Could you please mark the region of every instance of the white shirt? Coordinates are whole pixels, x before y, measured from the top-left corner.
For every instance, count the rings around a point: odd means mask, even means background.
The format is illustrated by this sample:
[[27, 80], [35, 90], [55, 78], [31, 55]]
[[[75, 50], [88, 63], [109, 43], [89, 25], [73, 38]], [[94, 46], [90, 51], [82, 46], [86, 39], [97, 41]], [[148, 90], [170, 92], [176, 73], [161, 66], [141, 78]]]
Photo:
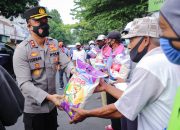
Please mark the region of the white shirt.
[[72, 60], [75, 60], [80, 59], [80, 60], [85, 62], [86, 56], [86, 52], [83, 50], [77, 51], [79, 50], [75, 50], [74, 49], [73, 54]]
[[167, 127], [169, 118], [171, 113], [174, 99], [178, 86], [180, 86], [180, 78], [179, 74], [180, 70], [180, 66], [170, 63], [162, 51], [160, 47], [154, 49], [147, 53], [137, 65], [133, 73], [132, 79], [127, 88], [124, 92], [122, 96], [115, 104], [115, 105], [119, 112], [123, 114], [127, 119], [134, 120], [138, 115], [138, 130], [163, 130]]

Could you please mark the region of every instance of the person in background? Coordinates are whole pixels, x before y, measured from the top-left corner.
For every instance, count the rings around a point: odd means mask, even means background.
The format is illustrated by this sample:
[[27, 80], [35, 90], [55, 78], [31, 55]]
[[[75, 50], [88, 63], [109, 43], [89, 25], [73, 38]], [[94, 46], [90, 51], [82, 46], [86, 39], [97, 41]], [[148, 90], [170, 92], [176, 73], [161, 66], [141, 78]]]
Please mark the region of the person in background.
[[[105, 35], [101, 34], [99, 35], [98, 36], [96, 40], [96, 43], [99, 48], [98, 50], [97, 48], [96, 60], [95, 62], [97, 63], [96, 61], [99, 60], [97, 61], [101, 60], [100, 61], [102, 60], [102, 62], [105, 66], [105, 69], [100, 69], [104, 72], [107, 73], [107, 60], [111, 54], [112, 48], [110, 47], [109, 46], [106, 41], [107, 41], [107, 37]], [[107, 105], [107, 99], [106, 94], [105, 92], [101, 92], [102, 105], [104, 106]]]
[[[59, 84], [60, 84], [59, 88], [60, 90], [64, 88], [65, 87], [64, 84], [63, 76], [64, 74], [65, 68], [62, 68], [60, 65], [59, 72]], [[68, 56], [68, 49], [64, 47], [64, 44], [62, 40], [58, 40], [58, 45], [61, 52], [64, 53]], [[68, 76], [64, 76], [66, 77]], [[67, 79], [68, 78], [66, 78], [66, 79]]]
[[76, 60], [78, 59], [84, 62], [86, 62], [86, 54], [84, 49], [82, 49], [81, 43], [78, 42], [74, 45], [76, 45], [76, 50], [73, 51], [72, 61], [73, 60], [75, 67], [76, 65]]
[[68, 56], [69, 56], [68, 50], [65, 46], [62, 40], [58, 40], [59, 49]]
[[91, 58], [95, 58], [97, 53], [96, 43], [92, 40], [90, 41], [89, 41], [88, 45], [89, 43], [89, 47], [87, 51], [86, 50], [87, 56], [86, 57], [87, 63], [91, 64], [90, 61]]
[[102, 81], [101, 79], [100, 85], [97, 89], [101, 90], [105, 90], [118, 99], [116, 103], [108, 105], [104, 107], [91, 110], [87, 110], [74, 108], [71, 109], [77, 113], [71, 123], [76, 123], [82, 121], [88, 117], [113, 118], [120, 118], [124, 116], [130, 120], [134, 120], [138, 115], [138, 130], [163, 130], [167, 126], [173, 104], [173, 100], [178, 87], [175, 86], [179, 86], [180, 82], [180, 78], [179, 74], [180, 66], [170, 63], [163, 52], [159, 46], [159, 35], [160, 33], [157, 19], [152, 17], [143, 17], [145, 18], [136, 19], [134, 20], [130, 31], [124, 38], [130, 38], [130, 57], [134, 62], [138, 62], [134, 71], [132, 79], [128, 85], [124, 92], [121, 91]]
[[56, 94], [56, 85], [55, 78], [57, 70], [59, 65], [63, 68], [72, 73], [75, 73], [75, 68], [68, 58], [65, 53], [60, 52], [58, 48], [58, 41], [54, 39], [48, 37], [49, 33], [49, 29], [48, 18], [52, 18], [46, 13], [46, 8], [41, 6], [37, 6], [29, 9], [25, 12], [24, 17], [26, 18], [28, 29], [30, 33], [29, 37], [19, 44], [15, 50], [13, 58], [13, 66], [16, 77], [17, 83], [25, 98], [24, 112], [23, 117], [24, 126], [25, 130], [57, 130], [58, 125], [57, 118], [57, 111], [56, 107], [60, 106], [61, 101], [63, 100], [64, 96]]
[[[180, 28], [179, 24], [180, 22], [180, 7], [179, 0], [166, 0], [160, 11], [160, 18], [159, 22], [162, 32], [160, 36], [160, 44], [162, 49], [169, 61], [173, 63], [174, 65], [174, 67], [180, 66]], [[176, 95], [175, 99], [173, 98], [172, 98], [174, 105], [173, 107], [171, 116], [167, 130], [180, 130], [180, 120], [179, 116], [180, 112], [180, 84], [175, 84], [174, 86], [173, 84], [174, 89], [176, 89]], [[179, 76], [180, 72], [180, 69], [175, 73]], [[175, 93], [173, 93], [173, 97], [174, 95]]]
[[[128, 68], [130, 64], [129, 59], [130, 61], [129, 57], [127, 57], [125, 53], [125, 49], [122, 43], [121, 42], [121, 36], [120, 32], [116, 31], [113, 31], [109, 33], [107, 37], [107, 41], [109, 45], [112, 49], [112, 50], [109, 57], [107, 61], [107, 65], [108, 69], [109, 77], [107, 82], [110, 84], [112, 84], [116, 78], [114, 74], [115, 71], [115, 73], [120, 70], [119, 69], [118, 67], [126, 66], [122, 64], [119, 63], [123, 60], [127, 59], [128, 62], [127, 65]], [[111, 129], [116, 130], [121, 130], [121, 120], [119, 119], [111, 119], [111, 125], [107, 126], [106, 129], [109, 130]], [[115, 103], [118, 100], [115, 98], [111, 95], [107, 93], [107, 104]], [[126, 80], [129, 73], [129, 69], [127, 68], [128, 71], [124, 71], [123, 74], [125, 76], [121, 76], [122, 79]], [[119, 71], [118, 73], [120, 73]]]
[[107, 45], [107, 40], [106, 36], [101, 34], [101, 35], [98, 36], [96, 40], [96, 44], [97, 44], [99, 48], [101, 53], [100, 53], [103, 57], [103, 58], [107, 60], [109, 57], [112, 50], [111, 47], [109, 47], [108, 43]]

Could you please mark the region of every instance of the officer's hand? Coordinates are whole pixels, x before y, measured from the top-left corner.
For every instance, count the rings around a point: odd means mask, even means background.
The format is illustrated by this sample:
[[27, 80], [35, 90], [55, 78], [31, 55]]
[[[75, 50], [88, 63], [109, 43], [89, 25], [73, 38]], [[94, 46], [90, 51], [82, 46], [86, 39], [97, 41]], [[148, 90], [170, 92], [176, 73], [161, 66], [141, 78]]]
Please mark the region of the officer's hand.
[[75, 74], [77, 72], [75, 68], [71, 69], [71, 74]]
[[56, 94], [50, 95], [50, 93], [47, 97], [47, 99], [53, 103], [54, 103], [55, 106], [60, 107], [60, 105], [63, 101], [64, 99], [64, 95], [60, 95]]
[[70, 124], [75, 124], [79, 122], [81, 122], [87, 118], [87, 111], [83, 109], [77, 108], [71, 108], [72, 111], [76, 113], [73, 118], [70, 122]]

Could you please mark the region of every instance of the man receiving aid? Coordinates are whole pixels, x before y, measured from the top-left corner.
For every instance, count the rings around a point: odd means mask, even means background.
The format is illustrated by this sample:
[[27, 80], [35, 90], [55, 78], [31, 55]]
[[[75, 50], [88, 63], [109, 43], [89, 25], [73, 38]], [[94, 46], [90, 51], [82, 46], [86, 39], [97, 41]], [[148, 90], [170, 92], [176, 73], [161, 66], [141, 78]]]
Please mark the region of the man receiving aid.
[[30, 35], [31, 36], [19, 44], [15, 51], [13, 59], [13, 64], [18, 84], [25, 98], [24, 115], [23, 121], [25, 126], [25, 130], [57, 130], [58, 125], [57, 122], [57, 111], [55, 106], [59, 106], [61, 101], [63, 97], [55, 93], [56, 88], [55, 77], [58, 66], [61, 65], [62, 68], [65, 68], [65, 71], [69, 70], [69, 72], [74, 71], [74, 66], [69, 60], [65, 53], [59, 53], [58, 45], [57, 41], [51, 38], [48, 38], [49, 32], [48, 18], [52, 18], [46, 13], [45, 7], [33, 7], [25, 12], [24, 16], [26, 19]]

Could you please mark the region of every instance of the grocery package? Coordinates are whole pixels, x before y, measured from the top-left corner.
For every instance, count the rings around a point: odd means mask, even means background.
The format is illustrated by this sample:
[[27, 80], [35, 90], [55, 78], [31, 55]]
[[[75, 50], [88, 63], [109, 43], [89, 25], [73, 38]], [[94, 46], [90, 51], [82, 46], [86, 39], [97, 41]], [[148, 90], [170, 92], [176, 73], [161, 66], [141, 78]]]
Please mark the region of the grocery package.
[[90, 61], [93, 67], [99, 70], [104, 70], [106, 67], [106, 63], [107, 59], [103, 58], [103, 55], [100, 53], [98, 53], [96, 57], [97, 58], [91, 59], [90, 60]]
[[97, 55], [97, 49], [95, 47], [93, 48], [87, 53], [91, 58], [95, 58]]
[[80, 108], [84, 107], [85, 104], [87, 99], [93, 94], [94, 90], [99, 83], [99, 79], [103, 77], [106, 77], [107, 75], [103, 73], [102, 72], [95, 69], [91, 66], [89, 64], [85, 63], [80, 60], [77, 60], [77, 73], [74, 74], [69, 81], [66, 87], [64, 92], [65, 96], [65, 98], [64, 102], [61, 103], [61, 106], [64, 110], [70, 117], [72, 119], [75, 113], [74, 114], [71, 110], [72, 107], [79, 108], [80, 106]]
[[122, 53], [123, 54], [119, 54], [117, 55], [113, 58], [111, 66], [109, 70], [110, 75], [112, 78], [113, 79], [121, 78], [123, 79], [127, 79], [130, 69], [130, 60], [129, 56]]

